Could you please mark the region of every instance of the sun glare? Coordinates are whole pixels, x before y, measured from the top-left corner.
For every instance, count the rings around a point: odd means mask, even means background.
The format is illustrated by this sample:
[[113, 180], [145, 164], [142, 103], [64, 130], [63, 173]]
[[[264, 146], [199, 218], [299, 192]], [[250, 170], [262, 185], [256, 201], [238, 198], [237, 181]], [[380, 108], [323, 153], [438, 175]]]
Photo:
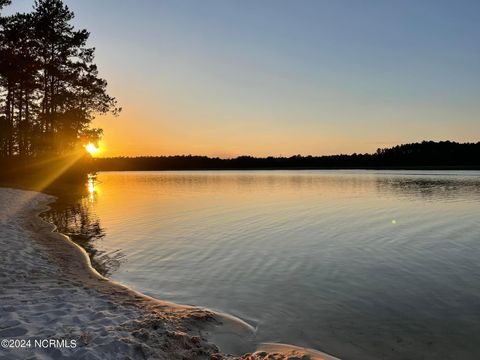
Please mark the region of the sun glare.
[[88, 144], [84, 146], [87, 152], [93, 156], [95, 154], [100, 150], [92, 143], [88, 143]]

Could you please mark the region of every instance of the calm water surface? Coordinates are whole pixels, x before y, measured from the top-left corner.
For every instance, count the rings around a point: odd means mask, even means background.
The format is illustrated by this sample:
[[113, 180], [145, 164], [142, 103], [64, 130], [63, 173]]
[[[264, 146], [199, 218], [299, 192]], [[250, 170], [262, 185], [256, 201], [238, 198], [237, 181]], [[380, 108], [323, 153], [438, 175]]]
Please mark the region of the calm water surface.
[[70, 224], [92, 232], [88, 248], [114, 279], [157, 298], [216, 309], [238, 316], [257, 328], [256, 340], [282, 342], [319, 349], [345, 359], [480, 359], [480, 172], [404, 171], [273, 171], [206, 172], [133, 172], [99, 173], [96, 182], [89, 185], [90, 195], [80, 201], [81, 218], [77, 211], [70, 214]]

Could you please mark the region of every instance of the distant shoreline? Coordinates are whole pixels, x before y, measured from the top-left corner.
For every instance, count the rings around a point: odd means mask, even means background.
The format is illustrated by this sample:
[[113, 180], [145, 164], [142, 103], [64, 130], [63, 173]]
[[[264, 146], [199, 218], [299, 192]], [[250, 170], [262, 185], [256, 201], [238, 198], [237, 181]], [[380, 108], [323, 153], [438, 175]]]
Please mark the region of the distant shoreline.
[[459, 143], [448, 141], [439, 142], [426, 141], [419, 143], [406, 144], [378, 150], [374, 153], [368, 154], [347, 154], [316, 156], [310, 156], [296, 155], [288, 157], [264, 157], [242, 156], [234, 158], [224, 158], [195, 155], [121, 157], [92, 157], [85, 153], [60, 156], [53, 154], [36, 157], [15, 156], [0, 158], [0, 168], [5, 169], [0, 175], [2, 179], [15, 179], [29, 177], [43, 178], [58, 173], [58, 169], [68, 169], [68, 173], [80, 175], [100, 171], [189, 171], [202, 170], [206, 171], [229, 170], [237, 171], [250, 170], [382, 170], [480, 170], [480, 142], [474, 143]]
[[133, 170], [127, 169], [123, 169], [119, 170], [115, 169], [94, 169], [100, 172], [145, 171], [224, 171], [252, 171], [256, 170], [269, 171], [290, 170], [288, 171], [303, 170], [363, 170], [367, 171], [378, 170], [391, 170], [395, 171], [412, 170], [423, 170], [427, 171], [432, 170], [446, 171], [450, 170], [455, 171], [455, 170], [468, 171], [480, 171], [480, 165], [476, 166], [411, 166], [389, 167], [267, 167], [223, 168], [172, 168], [150, 169], [137, 169]]
[[91, 168], [97, 171], [121, 170], [140, 170], [144, 171], [155, 170], [266, 170], [349, 170], [355, 169], [364, 170], [480, 170], [480, 143], [459, 143], [448, 141], [437, 142], [429, 141], [424, 141], [420, 143], [405, 144], [383, 149], [379, 149], [374, 153], [359, 154], [355, 153], [349, 155], [345, 154], [334, 155], [312, 156], [295, 155], [288, 157], [281, 156], [277, 157], [270, 156], [266, 157], [240, 156], [235, 158], [223, 158], [191, 155], [126, 157], [92, 158], [90, 164]]

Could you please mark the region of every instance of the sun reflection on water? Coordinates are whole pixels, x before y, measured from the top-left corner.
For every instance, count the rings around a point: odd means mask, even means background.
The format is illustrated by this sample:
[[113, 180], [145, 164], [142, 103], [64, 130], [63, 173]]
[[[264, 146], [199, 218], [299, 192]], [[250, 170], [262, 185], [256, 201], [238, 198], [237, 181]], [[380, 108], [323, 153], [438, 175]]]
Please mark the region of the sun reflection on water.
[[96, 176], [95, 174], [89, 174], [88, 177], [87, 186], [89, 197], [90, 202], [94, 202], [96, 196], [98, 192], [97, 189], [98, 191], [96, 184], [97, 183]]

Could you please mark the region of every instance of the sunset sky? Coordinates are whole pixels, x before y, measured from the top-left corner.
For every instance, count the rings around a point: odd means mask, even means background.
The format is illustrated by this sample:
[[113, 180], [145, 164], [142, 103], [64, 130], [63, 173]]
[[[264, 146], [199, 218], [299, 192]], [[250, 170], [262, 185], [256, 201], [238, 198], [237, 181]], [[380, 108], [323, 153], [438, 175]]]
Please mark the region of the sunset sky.
[[[118, 118], [106, 117], [97, 119], [94, 124], [105, 129], [101, 156], [192, 154], [228, 157], [245, 154], [261, 156], [276, 155], [371, 152], [380, 147], [428, 139], [435, 140], [480, 141], [480, 1], [406, 0], [399, 1], [275, 0], [169, 0], [71, 0], [66, 2], [76, 14], [75, 24], [91, 31], [91, 45], [97, 47], [96, 60], [102, 76], [108, 80], [110, 94], [116, 97], [124, 110]], [[34, 0], [14, 0], [10, 11], [30, 9]]]

